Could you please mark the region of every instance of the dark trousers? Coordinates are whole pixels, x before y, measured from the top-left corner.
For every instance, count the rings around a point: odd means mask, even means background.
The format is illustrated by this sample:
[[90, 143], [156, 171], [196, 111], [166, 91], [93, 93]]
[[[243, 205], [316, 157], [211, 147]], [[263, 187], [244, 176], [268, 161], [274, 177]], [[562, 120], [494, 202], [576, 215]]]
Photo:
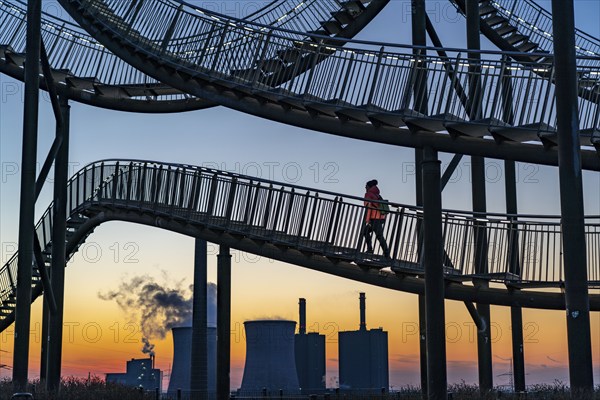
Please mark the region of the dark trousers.
[[372, 234], [374, 233], [381, 246], [384, 256], [390, 257], [389, 249], [383, 234], [385, 219], [372, 219], [369, 224], [366, 224], [363, 230], [363, 234], [366, 242], [368, 252], [373, 252], [372, 239]]

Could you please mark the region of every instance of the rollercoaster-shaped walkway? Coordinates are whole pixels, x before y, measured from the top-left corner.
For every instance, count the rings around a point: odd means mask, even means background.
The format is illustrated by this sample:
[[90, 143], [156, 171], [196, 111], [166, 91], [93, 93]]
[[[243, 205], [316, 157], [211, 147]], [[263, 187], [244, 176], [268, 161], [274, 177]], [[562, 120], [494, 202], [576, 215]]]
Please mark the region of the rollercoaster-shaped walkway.
[[[99, 107], [125, 111], [156, 113], [189, 111], [214, 106], [215, 102], [193, 96], [160, 82], [128, 64], [123, 60], [117, 57], [80, 27], [64, 19], [44, 13], [42, 19], [42, 36], [58, 93], [73, 100]], [[377, 15], [389, 0], [374, 0], [366, 2], [359, 7], [353, 2], [340, 3], [334, 0], [311, 0], [304, 2], [302, 6], [292, 6], [285, 0], [275, 0], [243, 19], [281, 28], [293, 29], [299, 32], [309, 32], [341, 38], [353, 37]], [[24, 80], [26, 17], [26, 4], [19, 0], [2, 0], [0, 4], [0, 71], [20, 80]], [[130, 19], [135, 19], [140, 10], [133, 6], [128, 9]], [[41, 88], [47, 90], [46, 82], [42, 79]], [[123, 6], [129, 3], [121, 2]]]
[[[316, 270], [385, 287], [422, 294], [424, 272], [420, 262], [419, 250], [422, 246], [422, 212], [418, 208], [391, 203], [391, 210], [386, 219], [384, 235], [390, 247], [391, 259], [384, 258], [379, 247], [375, 247], [375, 254], [366, 254], [362, 233], [365, 210], [362, 198], [290, 185], [201, 167], [145, 161], [109, 160], [90, 164], [73, 176], [68, 183], [67, 255], [72, 256], [97, 225], [112, 220], [120, 220], [156, 226]], [[564, 266], [561, 254], [561, 228], [557, 217], [519, 217], [508, 215], [489, 215], [485, 218], [464, 212], [448, 211], [443, 213], [444, 233], [444, 271], [447, 282], [446, 297], [452, 299], [541, 308], [559, 309], [565, 307], [562, 293], [534, 292], [533, 288], [562, 287]], [[13, 321], [18, 257], [16, 253], [0, 270], [0, 330], [6, 329]], [[587, 218], [586, 231], [589, 287], [600, 287], [600, 217]], [[46, 265], [51, 263], [52, 204], [35, 227]], [[485, 236], [485, 251], [480, 258], [474, 253], [475, 241]], [[34, 298], [42, 294], [42, 283], [37, 272], [33, 284]], [[497, 282], [492, 288], [481, 288], [471, 284], [477, 280]], [[488, 263], [488, 274], [476, 274], [476, 264]], [[600, 310], [600, 296], [591, 296], [591, 309]]]
[[[381, 43], [353, 41], [349, 42], [316, 35], [309, 35], [226, 17], [213, 17], [177, 2], [165, 0], [144, 3], [138, 19], [131, 21], [116, 1], [60, 0], [62, 4], [85, 29], [119, 57], [153, 77], [183, 91], [238, 110], [285, 123], [334, 134], [411, 147], [430, 145], [441, 151], [502, 158], [557, 166], [556, 104], [552, 58], [541, 47], [538, 53], [508, 52], [477, 52], [455, 49], [430, 49]], [[595, 61], [598, 56], [580, 55], [577, 62], [579, 70], [579, 116], [581, 135], [583, 169], [600, 170], [600, 158], [592, 146], [600, 149], [600, 68]], [[420, 112], [425, 102], [428, 112]], [[165, 18], [154, 18], [158, 12]]]

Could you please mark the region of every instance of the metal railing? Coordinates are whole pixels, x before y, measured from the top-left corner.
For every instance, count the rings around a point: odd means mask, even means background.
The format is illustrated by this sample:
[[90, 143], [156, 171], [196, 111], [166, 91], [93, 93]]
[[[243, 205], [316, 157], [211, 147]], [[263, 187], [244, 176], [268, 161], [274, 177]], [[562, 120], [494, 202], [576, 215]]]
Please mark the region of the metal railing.
[[[64, 76], [56, 76], [60, 79], [66, 77], [79, 77], [88, 79], [97, 84], [111, 86], [115, 88], [128, 88], [133, 92], [139, 87], [140, 96], [133, 94], [130, 98], [146, 101], [170, 101], [187, 99], [191, 96], [161, 83], [129, 65], [106, 49], [86, 32], [77, 26], [68, 21], [43, 13], [42, 20], [42, 37], [46, 47], [50, 64], [55, 70], [65, 70]], [[26, 3], [18, 0], [3, 0], [0, 4], [0, 44], [17, 53], [25, 53], [26, 25]], [[95, 94], [91, 86], [85, 90], [91, 94]], [[155, 90], [144, 92], [143, 88], [152, 88]], [[154, 92], [155, 96], [149, 96]], [[122, 97], [124, 92], [120, 91]]]
[[[465, 50], [445, 49], [448, 58], [424, 54], [436, 50], [432, 48], [416, 48], [423, 54], [417, 58], [414, 47], [359, 41], [340, 41], [325, 37], [313, 36], [308, 41], [299, 33], [223, 18], [211, 18], [185, 9], [177, 19], [175, 30], [180, 33], [158, 46], [157, 41], [164, 36], [170, 21], [175, 19], [170, 1], [158, 0], [142, 10], [131, 28], [138, 32], [130, 35], [128, 23], [120, 26], [104, 19], [107, 28], [112, 29], [125, 40], [124, 45], [136, 47], [175, 69], [187, 71], [192, 76], [235, 85], [236, 89], [245, 88], [253, 93], [278, 96], [282, 102], [320, 104], [322, 108], [340, 109], [399, 116], [414, 117], [414, 99], [423, 97], [414, 88], [422, 88], [428, 92], [430, 114], [424, 117], [446, 123], [468, 121], [471, 115], [476, 115], [474, 123], [486, 127], [491, 131], [501, 131], [509, 125], [502, 118], [510, 108], [518, 130], [530, 132], [533, 140], [539, 135], [552, 135], [556, 129], [555, 94], [553, 82], [554, 68], [551, 63], [522, 63], [513, 66], [507, 61], [511, 53], [480, 51], [481, 61], [469, 59]], [[587, 66], [589, 57], [579, 57], [580, 73], [586, 78], [580, 80], [579, 116], [581, 129], [589, 135], [600, 126], [600, 66]], [[302, 61], [267, 72], [261, 63], [291, 51], [299, 52]], [[481, 105], [474, 114], [466, 112], [461, 96], [454, 91], [457, 83], [479, 95], [472, 102]], [[81, 0], [81, 4], [102, 20], [97, 2]], [[508, 84], [512, 90], [513, 99], [506, 98]], [[425, 80], [425, 84], [417, 85], [416, 80]], [[307, 72], [297, 74], [298, 67]], [[477, 88], [468, 88], [475, 83]], [[478, 79], [471, 79], [475, 73]]]
[[[508, 20], [510, 24], [516, 28], [522, 34], [528, 36], [530, 41], [538, 44], [540, 50], [553, 53], [553, 41], [552, 18], [552, 14], [531, 0], [492, 0], [491, 3], [497, 9], [499, 14]], [[584, 59], [588, 62], [579, 65], [582, 66], [598, 66], [600, 63], [600, 40], [576, 28], [575, 33], [576, 54], [591, 57]]]
[[[383, 234], [390, 251], [390, 258], [386, 258], [379, 242], [375, 240], [373, 254], [367, 254], [364, 233], [366, 209], [363, 198], [270, 181], [196, 166], [145, 161], [107, 160], [93, 163], [80, 170], [69, 180], [67, 209], [69, 218], [77, 218], [91, 206], [118, 208], [141, 211], [250, 237], [376, 268], [390, 267], [398, 272], [422, 275], [421, 257], [422, 241], [422, 210], [416, 207], [390, 203], [390, 212], [386, 215]], [[447, 276], [463, 279], [474, 277], [521, 285], [561, 285], [564, 280], [564, 261], [562, 257], [560, 218], [555, 216], [524, 216], [497, 214], [475, 215], [469, 212], [443, 211], [444, 270]], [[585, 232], [589, 283], [594, 287], [600, 285], [600, 216], [586, 217]], [[7, 306], [16, 292], [17, 253], [0, 268], [0, 306]], [[52, 203], [35, 227], [42, 249], [47, 249], [51, 244]], [[483, 252], [475, 254], [475, 243], [483, 240]], [[478, 273], [483, 265], [487, 266], [487, 273]]]
[[[189, 101], [189, 95], [162, 83], [133, 67], [106, 49], [85, 31], [71, 22], [48, 14], [42, 13], [42, 37], [47, 49], [49, 61], [61, 84], [68, 84], [64, 78], [83, 78], [90, 82], [80, 90], [88, 92], [88, 96], [101, 95], [105, 97], [113, 97], [115, 101], [124, 97], [142, 102], [160, 102]], [[330, 19], [329, 10], [340, 7], [339, 2], [334, 0], [304, 2], [294, 11], [297, 4], [282, 0], [272, 2], [249, 16], [250, 21], [255, 20], [267, 24], [272, 23], [278, 26], [290, 26], [296, 29], [303, 27], [309, 29], [317, 29], [320, 19], [326, 14]], [[19, 0], [2, 0], [0, 4], [0, 44], [15, 53], [25, 53], [26, 18], [26, 3]], [[296, 19], [303, 19], [301, 24], [296, 23]], [[100, 87], [100, 93], [96, 92], [94, 87]], [[121, 1], [121, 5], [127, 4]]]

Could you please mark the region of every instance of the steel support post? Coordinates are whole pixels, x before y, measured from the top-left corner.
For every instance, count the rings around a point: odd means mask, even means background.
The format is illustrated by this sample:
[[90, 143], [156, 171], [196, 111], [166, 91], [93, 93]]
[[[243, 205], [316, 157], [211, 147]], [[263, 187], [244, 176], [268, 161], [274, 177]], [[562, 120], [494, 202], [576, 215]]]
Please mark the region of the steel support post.
[[26, 58], [30, 61], [25, 64], [25, 86], [21, 176], [19, 220], [17, 288], [13, 361], [13, 387], [15, 391], [26, 390], [28, 379], [29, 340], [31, 308], [33, 249], [35, 193], [38, 117], [39, 81], [39, 64], [41, 41], [41, 0], [30, 0], [27, 4]]
[[190, 385], [191, 399], [197, 399], [202, 400], [206, 398], [208, 386], [207, 349], [207, 241], [196, 238], [195, 243], [194, 272], [192, 331], [191, 364]]
[[47, 376], [47, 364], [46, 360], [48, 359], [48, 335], [50, 315], [50, 311], [48, 306], [48, 302], [44, 299], [42, 299], [43, 303], [42, 308], [42, 326], [40, 352], [40, 382], [46, 382]]
[[[426, 329], [426, 316], [425, 299], [423, 295], [419, 295], [419, 338], [420, 360], [420, 376], [422, 396], [427, 397], [427, 382]], [[412, 0], [412, 44], [418, 46], [426, 46], [426, 13], [425, 0]], [[415, 148], [415, 162], [416, 206], [423, 206], [422, 174], [421, 167], [423, 159], [423, 150], [419, 148]], [[426, 90], [422, 90], [423, 85], [426, 88], [425, 80], [421, 83], [417, 78], [414, 89], [415, 97], [414, 99], [416, 107], [420, 107], [419, 112], [427, 113], [427, 102], [418, 95], [419, 92], [426, 96]], [[419, 248], [418, 254], [422, 254]], [[419, 226], [416, 231], [420, 231]]]
[[585, 229], [584, 222], [582, 175], [580, 149], [578, 111], [578, 87], [575, 48], [574, 6], [572, 0], [552, 0], [556, 99], [560, 191], [562, 240], [565, 277], [565, 291], [570, 381], [571, 391], [574, 396], [584, 396], [593, 391], [593, 379], [587, 270]]
[[55, 161], [54, 184], [54, 211], [52, 231], [51, 285], [54, 293], [57, 311], [54, 315], [50, 315], [48, 337], [47, 360], [41, 360], [47, 363], [47, 388], [51, 393], [59, 390], [61, 374], [62, 346], [64, 299], [66, 256], [67, 182], [69, 178], [68, 174], [69, 150], [70, 108], [67, 97], [59, 97], [59, 103], [62, 120], [62, 125], [58, 127], [60, 131], [57, 136], [62, 136], [62, 143]]
[[427, 364], [427, 393], [428, 399], [435, 400], [447, 399], [447, 389], [444, 295], [445, 290], [442, 259], [443, 248], [442, 233], [441, 193], [440, 188], [441, 179], [440, 162], [438, 158], [437, 151], [430, 147], [425, 147], [423, 153], [423, 193], [424, 253], [426, 322]]
[[228, 400], [230, 393], [230, 346], [231, 324], [231, 256], [229, 247], [221, 246], [219, 254], [217, 258], [217, 325], [217, 400]]
[[[511, 306], [511, 317], [512, 351], [513, 373], [514, 390], [516, 393], [525, 391], [526, 387], [525, 382], [525, 369], [524, 356], [522, 308], [519, 306]], [[506, 209], [508, 214], [517, 215], [516, 170], [515, 162], [507, 160], [504, 162], [505, 168], [505, 177]], [[508, 235], [511, 239], [509, 243], [509, 253], [508, 262], [510, 263], [509, 270], [512, 274], [520, 275], [520, 270], [518, 258], [518, 240], [516, 228]]]
[[[490, 334], [490, 306], [486, 304], [477, 304], [477, 310], [481, 319], [485, 321], [486, 329], [478, 332], [478, 359], [479, 385], [481, 393], [485, 393], [493, 388], [492, 357]], [[480, 56], [477, 52], [469, 52], [469, 95], [468, 102], [470, 109], [470, 120], [476, 120], [480, 118], [482, 95], [481, 97]], [[472, 156], [471, 161], [472, 195], [473, 211], [484, 215], [486, 211], [485, 166], [484, 157]], [[478, 0], [466, 0], [467, 38], [467, 46], [469, 50], [480, 50], [480, 4]], [[475, 231], [475, 254], [476, 270], [480, 273], [487, 273], [487, 259], [485, 226], [476, 226]], [[487, 286], [487, 282], [478, 282], [477, 285]]]

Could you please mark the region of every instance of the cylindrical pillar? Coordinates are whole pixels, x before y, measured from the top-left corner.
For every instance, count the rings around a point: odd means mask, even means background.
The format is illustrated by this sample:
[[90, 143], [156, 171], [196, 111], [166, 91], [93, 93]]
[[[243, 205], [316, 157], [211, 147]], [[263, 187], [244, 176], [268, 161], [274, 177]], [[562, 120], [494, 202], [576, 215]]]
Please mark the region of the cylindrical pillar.
[[[485, 321], [486, 329], [478, 332], [478, 357], [479, 387], [483, 394], [493, 389], [492, 356], [490, 333], [490, 306], [486, 304], [477, 304], [477, 309], [481, 319]], [[470, 120], [476, 120], [481, 118], [482, 87], [480, 73], [480, 54], [476, 52], [469, 52], [469, 94]], [[482, 215], [486, 214], [485, 165], [484, 157], [471, 156], [472, 195], [473, 211]], [[466, 0], [467, 38], [467, 46], [469, 50], [480, 50], [480, 4], [478, 0]], [[488, 272], [487, 259], [487, 239], [485, 224], [480, 224], [475, 229], [475, 259], [477, 272], [484, 274]], [[481, 286], [487, 286], [487, 282], [482, 281], [475, 283]]]
[[[519, 306], [511, 306], [511, 313], [512, 352], [514, 392], [524, 392], [526, 387], [525, 380], [525, 369], [524, 356], [522, 308]], [[517, 211], [516, 172], [515, 161], [505, 160], [505, 174], [506, 208], [508, 214], [516, 215]], [[520, 270], [518, 258], [518, 241], [516, 229], [512, 229], [509, 235], [509, 246], [508, 253], [509, 271], [516, 275], [520, 275]]]
[[47, 386], [50, 392], [59, 390], [61, 372], [62, 346], [64, 297], [66, 254], [67, 183], [68, 179], [70, 112], [70, 108], [67, 97], [60, 97], [59, 101], [63, 124], [59, 128], [63, 140], [55, 161], [54, 186], [54, 210], [52, 238], [52, 246], [51, 283], [57, 307], [56, 314], [50, 316], [48, 335]]
[[192, 399], [206, 399], [208, 388], [207, 347], [207, 241], [196, 238], [195, 243], [194, 276], [192, 330], [191, 362], [190, 387]]
[[556, 112], [557, 118], [562, 240], [565, 277], [565, 300], [566, 306], [570, 383], [572, 394], [589, 393], [593, 390], [593, 379], [587, 269], [583, 200], [582, 175], [580, 152], [578, 109], [578, 88], [575, 49], [574, 0], [552, 0], [554, 57], [555, 67]]
[[[426, 33], [426, 5], [425, 0], [412, 0], [411, 14], [412, 32], [412, 43], [416, 46], [427, 46]], [[425, 299], [423, 295], [419, 295], [419, 327], [420, 371], [421, 391], [424, 398], [427, 396], [427, 373], [426, 340]], [[417, 79], [415, 82], [414, 92], [419, 95], [415, 95], [415, 110], [424, 114], [428, 114], [426, 83], [426, 79]], [[423, 206], [422, 195], [422, 175], [421, 164], [423, 160], [423, 149], [415, 148], [415, 162], [416, 206]], [[416, 230], [420, 232], [420, 222]], [[418, 248], [418, 254], [422, 253], [420, 248]], [[414, 51], [417, 56], [419, 51]]]
[[231, 259], [230, 248], [221, 245], [219, 254], [217, 258], [217, 352], [217, 400], [228, 400], [230, 393], [230, 346], [231, 324]]
[[446, 352], [445, 339], [444, 282], [442, 258], [443, 247], [442, 230], [441, 194], [440, 187], [441, 181], [440, 162], [438, 158], [437, 151], [430, 147], [426, 147], [423, 153], [424, 159], [422, 164], [423, 174], [423, 198], [424, 248], [425, 286], [426, 320], [427, 366], [427, 391], [428, 399], [435, 400], [445, 400], [447, 396]]
[[31, 307], [31, 289], [32, 277], [35, 200], [36, 170], [38, 120], [39, 82], [39, 64], [41, 45], [41, 0], [29, 0], [27, 5], [26, 52], [27, 61], [24, 67], [25, 85], [21, 175], [19, 221], [18, 248], [18, 260], [13, 363], [13, 386], [15, 391], [25, 390], [28, 379], [29, 342]]

